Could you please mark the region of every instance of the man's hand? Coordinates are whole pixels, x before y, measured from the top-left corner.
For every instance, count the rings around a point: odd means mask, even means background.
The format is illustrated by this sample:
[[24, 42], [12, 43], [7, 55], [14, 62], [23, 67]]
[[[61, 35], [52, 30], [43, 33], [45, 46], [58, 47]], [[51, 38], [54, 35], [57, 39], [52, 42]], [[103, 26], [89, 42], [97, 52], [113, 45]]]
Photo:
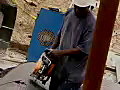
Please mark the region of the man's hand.
[[58, 60], [58, 58], [62, 56], [62, 54], [61, 50], [53, 49], [49, 49], [52, 51], [47, 55], [49, 59], [50, 59], [53, 64], [54, 62], [55, 64], [56, 60]]
[[74, 48], [70, 49], [62, 50], [52, 49], [52, 52], [51, 53], [56, 56], [66, 56], [79, 54], [81, 53], [81, 50], [78, 48]]

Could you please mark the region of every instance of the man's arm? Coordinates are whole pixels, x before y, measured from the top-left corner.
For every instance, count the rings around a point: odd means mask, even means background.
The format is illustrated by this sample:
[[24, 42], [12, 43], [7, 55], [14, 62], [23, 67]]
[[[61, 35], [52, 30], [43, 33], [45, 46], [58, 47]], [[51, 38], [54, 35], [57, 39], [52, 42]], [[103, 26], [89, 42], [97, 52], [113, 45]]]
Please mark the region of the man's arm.
[[83, 53], [80, 49], [81, 48], [71, 48], [73, 49], [60, 50], [54, 49], [52, 50], [52, 54], [54, 54], [56, 56], [64, 56], [75, 55]]

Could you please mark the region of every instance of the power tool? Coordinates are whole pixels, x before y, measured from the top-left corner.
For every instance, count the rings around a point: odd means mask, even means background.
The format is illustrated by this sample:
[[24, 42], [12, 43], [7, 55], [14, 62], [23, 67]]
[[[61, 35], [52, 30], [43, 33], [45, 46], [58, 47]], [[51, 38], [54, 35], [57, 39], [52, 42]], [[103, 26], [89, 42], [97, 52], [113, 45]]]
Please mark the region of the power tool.
[[38, 62], [36, 66], [37, 67], [38, 65], [39, 70], [36, 70], [36, 68], [30, 76], [34, 77], [36, 80], [40, 80], [42, 83], [43, 84], [45, 85], [47, 81], [48, 81], [51, 76], [56, 65], [54, 62], [55, 61], [51, 58], [50, 57], [52, 50], [53, 49], [47, 49], [49, 50], [45, 50], [38, 61]]

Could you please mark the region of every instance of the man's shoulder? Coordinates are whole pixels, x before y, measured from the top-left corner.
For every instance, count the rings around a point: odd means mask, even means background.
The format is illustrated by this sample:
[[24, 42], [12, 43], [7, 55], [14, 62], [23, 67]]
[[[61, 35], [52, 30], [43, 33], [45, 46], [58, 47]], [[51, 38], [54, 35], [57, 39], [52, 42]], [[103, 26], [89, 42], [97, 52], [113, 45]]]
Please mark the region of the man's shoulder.
[[96, 18], [94, 14], [92, 13], [94, 12], [90, 12], [88, 18], [87, 19], [88, 25], [95, 25], [96, 23]]
[[96, 17], [92, 11], [90, 11], [89, 18], [90, 21], [96, 22]]

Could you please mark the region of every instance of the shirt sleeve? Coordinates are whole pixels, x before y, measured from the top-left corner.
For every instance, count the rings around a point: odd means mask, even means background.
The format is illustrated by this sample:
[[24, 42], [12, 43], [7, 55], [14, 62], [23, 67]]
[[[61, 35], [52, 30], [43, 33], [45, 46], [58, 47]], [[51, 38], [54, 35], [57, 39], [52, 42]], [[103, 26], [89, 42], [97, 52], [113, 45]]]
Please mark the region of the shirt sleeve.
[[92, 43], [94, 30], [94, 26], [90, 26], [92, 27], [88, 27], [86, 31], [83, 33], [81, 38], [82, 38], [79, 42], [77, 48], [78, 48], [83, 52], [87, 54], [89, 54]]

